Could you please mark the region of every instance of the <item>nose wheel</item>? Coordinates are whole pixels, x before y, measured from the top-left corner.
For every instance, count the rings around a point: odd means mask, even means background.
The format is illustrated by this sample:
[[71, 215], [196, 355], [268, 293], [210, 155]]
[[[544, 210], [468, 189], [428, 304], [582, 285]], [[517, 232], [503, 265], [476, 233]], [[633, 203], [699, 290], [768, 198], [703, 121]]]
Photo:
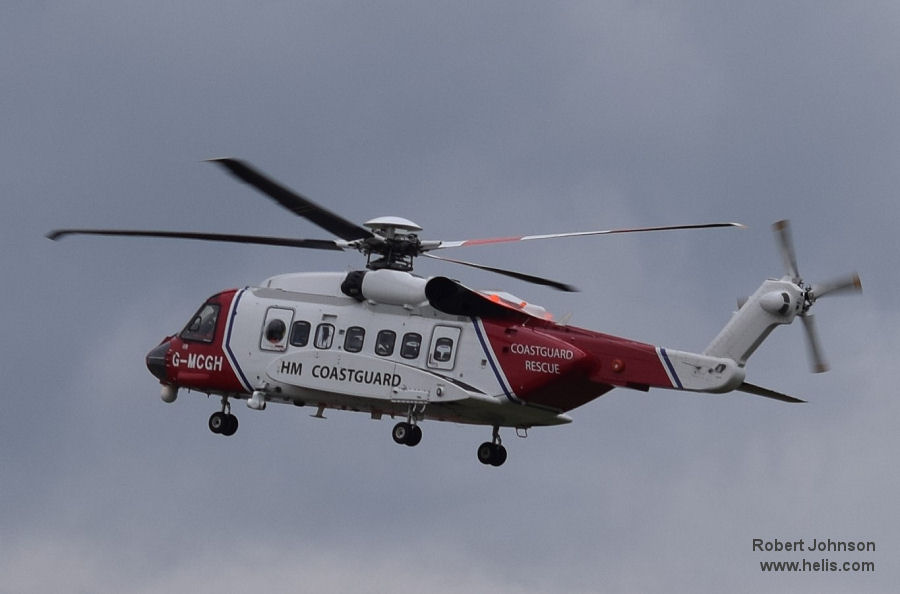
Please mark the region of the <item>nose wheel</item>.
[[213, 433], [228, 436], [234, 435], [238, 428], [238, 418], [230, 412], [230, 405], [225, 397], [222, 400], [222, 410], [213, 413], [210, 417], [208, 423], [209, 428]]

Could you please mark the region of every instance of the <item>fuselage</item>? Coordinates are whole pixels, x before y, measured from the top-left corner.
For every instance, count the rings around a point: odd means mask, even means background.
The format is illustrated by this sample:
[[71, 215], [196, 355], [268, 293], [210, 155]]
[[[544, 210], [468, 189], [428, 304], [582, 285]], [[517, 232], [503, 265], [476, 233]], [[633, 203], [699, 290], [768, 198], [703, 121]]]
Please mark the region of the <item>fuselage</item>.
[[148, 355], [148, 366], [173, 397], [178, 387], [258, 403], [273, 402], [366, 412], [374, 416], [407, 416], [412, 408], [420, 418], [500, 426], [526, 427], [570, 422], [565, 413], [620, 386], [644, 390], [654, 387], [722, 391], [735, 381], [730, 369], [709, 370], [701, 387], [686, 385], [676, 368], [683, 357], [692, 355], [553, 322], [544, 310], [506, 294], [471, 291], [446, 279], [431, 282], [400, 271], [379, 271], [370, 275], [357, 292], [346, 287], [349, 276], [341, 273], [307, 273], [272, 277], [260, 287], [226, 290], [209, 298], [179, 334], [169, 337]]

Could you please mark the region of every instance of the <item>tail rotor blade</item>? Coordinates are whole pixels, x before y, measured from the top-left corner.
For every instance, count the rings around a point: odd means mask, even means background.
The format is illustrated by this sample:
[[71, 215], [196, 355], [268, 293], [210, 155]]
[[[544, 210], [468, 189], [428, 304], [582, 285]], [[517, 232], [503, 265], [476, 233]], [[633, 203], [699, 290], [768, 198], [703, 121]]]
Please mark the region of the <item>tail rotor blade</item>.
[[817, 299], [825, 295], [834, 293], [835, 294], [858, 292], [862, 292], [862, 286], [858, 274], [852, 272], [852, 274], [836, 278], [826, 282], [814, 284], [811, 289], [813, 296]]
[[813, 372], [820, 373], [828, 371], [829, 367], [824, 357], [813, 314], [803, 314], [801, 317], [807, 336], [807, 344]]
[[786, 272], [789, 274], [795, 283], [800, 282], [800, 276], [798, 270], [796, 255], [791, 234], [790, 223], [788, 220], [780, 220], [773, 224], [773, 229], [779, 242], [781, 254], [784, 262]]

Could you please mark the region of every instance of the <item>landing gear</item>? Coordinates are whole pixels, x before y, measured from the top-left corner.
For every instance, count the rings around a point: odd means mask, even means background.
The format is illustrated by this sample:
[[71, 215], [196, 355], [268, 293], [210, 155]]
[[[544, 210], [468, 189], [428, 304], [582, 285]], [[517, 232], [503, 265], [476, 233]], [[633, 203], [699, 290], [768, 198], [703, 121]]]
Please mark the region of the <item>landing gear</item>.
[[423, 418], [425, 405], [417, 402], [412, 402], [408, 404], [406, 422], [397, 423], [392, 430], [392, 437], [395, 443], [412, 447], [420, 443], [422, 436], [422, 430], [417, 424], [417, 420]]
[[504, 446], [498, 444], [494, 444], [489, 442], [485, 442], [478, 447], [477, 454], [478, 460], [485, 465], [500, 466], [506, 461], [507, 456], [507, 452]]
[[402, 422], [395, 425], [392, 432], [392, 436], [395, 443], [412, 447], [420, 443], [422, 436], [422, 431], [420, 427], [408, 422]]
[[483, 464], [498, 467], [502, 465], [507, 460], [507, 452], [501, 441], [499, 434], [499, 426], [493, 426], [493, 432], [492, 441], [483, 443], [477, 448], [477, 456], [479, 461]]
[[208, 423], [209, 428], [213, 433], [228, 436], [234, 435], [238, 428], [238, 418], [230, 412], [230, 405], [226, 398], [222, 397], [222, 410], [213, 413], [210, 417]]

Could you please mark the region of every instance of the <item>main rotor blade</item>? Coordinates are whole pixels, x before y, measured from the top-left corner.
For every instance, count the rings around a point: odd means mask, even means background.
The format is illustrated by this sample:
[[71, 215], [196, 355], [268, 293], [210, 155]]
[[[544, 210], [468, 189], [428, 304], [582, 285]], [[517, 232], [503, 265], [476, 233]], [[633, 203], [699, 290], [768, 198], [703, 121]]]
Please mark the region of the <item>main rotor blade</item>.
[[833, 279], [829, 281], [814, 284], [811, 289], [813, 296], [817, 299], [825, 295], [833, 293], [861, 292], [862, 288], [861, 281], [857, 273], [851, 273], [851, 274]]
[[744, 382], [736, 389], [739, 391], [778, 400], [791, 403], [805, 403], [806, 401], [778, 392], [752, 384]]
[[255, 244], [340, 251], [346, 248], [337, 242], [330, 240], [317, 240], [231, 234], [137, 230], [80, 229], [60, 229], [48, 233], [47, 237], [52, 240], [57, 240], [69, 235], [91, 235], [172, 238], [237, 243], [244, 244]]
[[429, 258], [466, 266], [491, 272], [522, 280], [531, 283], [551, 287], [563, 291], [572, 292], [576, 292], [579, 290], [571, 285], [545, 278], [508, 270], [450, 258], [441, 257], [426, 253], [421, 254]]
[[247, 163], [233, 158], [210, 159], [211, 162], [221, 165], [236, 177], [272, 198], [281, 205], [299, 216], [307, 219], [320, 227], [345, 240], [349, 241], [372, 238], [373, 234], [366, 229], [326, 209], [275, 181], [271, 178], [260, 172]]
[[806, 332], [807, 338], [807, 345], [813, 373], [822, 373], [828, 371], [829, 367], [824, 357], [813, 314], [805, 313], [800, 316]]
[[447, 248], [472, 246], [533, 240], [616, 234], [657, 231], [730, 227], [746, 228], [744, 224], [732, 222], [714, 223], [627, 228], [550, 234], [503, 237], [464, 240], [458, 241], [443, 241], [431, 243], [423, 242], [422, 251]]
[[780, 251], [784, 262], [786, 272], [791, 276], [793, 282], [798, 283], [801, 279], [798, 270], [796, 255], [792, 239], [789, 220], [781, 220], [773, 223], [773, 229], [779, 242]]

